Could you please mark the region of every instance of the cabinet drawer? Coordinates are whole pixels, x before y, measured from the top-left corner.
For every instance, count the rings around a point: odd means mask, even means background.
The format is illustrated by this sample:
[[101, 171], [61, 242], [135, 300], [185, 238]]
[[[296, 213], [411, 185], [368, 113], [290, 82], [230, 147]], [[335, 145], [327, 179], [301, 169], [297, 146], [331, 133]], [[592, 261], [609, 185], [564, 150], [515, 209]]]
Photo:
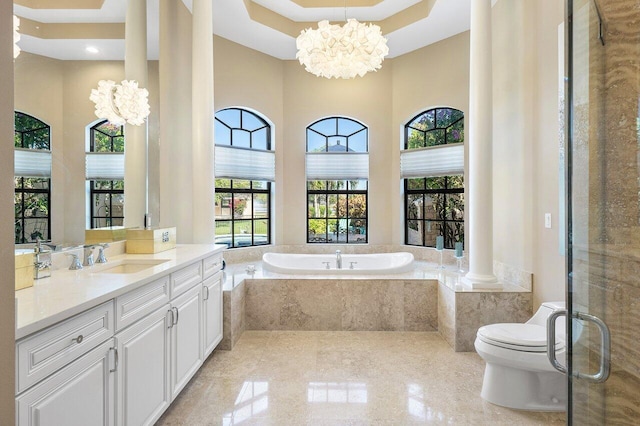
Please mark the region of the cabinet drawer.
[[202, 262], [199, 261], [176, 272], [171, 274], [171, 297], [172, 299], [186, 291], [202, 281]]
[[223, 257], [222, 253], [218, 253], [203, 260], [203, 279], [208, 278], [214, 274], [222, 268], [222, 263]]
[[116, 332], [132, 324], [158, 308], [168, 303], [170, 298], [169, 289], [170, 275], [161, 278], [123, 295], [117, 298], [115, 306], [116, 312]]
[[16, 387], [18, 394], [92, 349], [114, 335], [114, 314], [113, 301], [105, 303], [48, 328], [16, 343], [16, 368], [17, 380]]

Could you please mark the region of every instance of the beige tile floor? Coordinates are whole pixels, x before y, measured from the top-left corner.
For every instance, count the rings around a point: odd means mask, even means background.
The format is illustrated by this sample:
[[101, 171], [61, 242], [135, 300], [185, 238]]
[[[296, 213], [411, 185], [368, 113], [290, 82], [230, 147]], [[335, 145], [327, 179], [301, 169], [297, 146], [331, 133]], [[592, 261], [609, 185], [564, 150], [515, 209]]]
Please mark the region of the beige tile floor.
[[565, 423], [565, 413], [538, 413], [512, 410], [493, 405], [481, 399], [480, 394], [484, 364], [476, 353], [455, 353], [438, 333], [416, 332], [384, 332], [246, 331], [232, 351], [215, 351], [159, 421], [158, 425], [386, 425], [444, 424], [465, 425], [561, 425]]

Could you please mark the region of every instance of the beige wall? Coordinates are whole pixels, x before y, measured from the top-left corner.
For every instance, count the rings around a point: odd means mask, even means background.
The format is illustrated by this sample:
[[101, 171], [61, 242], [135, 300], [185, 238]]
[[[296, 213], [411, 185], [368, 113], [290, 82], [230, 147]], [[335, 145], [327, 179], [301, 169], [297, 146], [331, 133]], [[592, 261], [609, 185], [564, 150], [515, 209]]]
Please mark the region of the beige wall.
[[[277, 171], [275, 198], [274, 243], [279, 244], [305, 244], [306, 235], [305, 166], [305, 127], [322, 117], [337, 115], [357, 119], [369, 127], [370, 173], [369, 244], [402, 244], [403, 238], [401, 182], [399, 178], [399, 157], [403, 125], [422, 110], [437, 106], [450, 106], [467, 112], [469, 85], [469, 33], [464, 33], [385, 62], [381, 70], [353, 80], [325, 80], [309, 74], [295, 61], [282, 61], [218, 37], [214, 37], [215, 110], [237, 105], [257, 111], [274, 124]], [[559, 254], [558, 212], [557, 27], [563, 17], [562, 6], [551, 0], [536, 2], [517, 2], [501, 0], [494, 7], [494, 248], [496, 260], [534, 273], [534, 304], [564, 297], [564, 257]], [[23, 67], [18, 81], [28, 82], [29, 91], [16, 90], [16, 105], [42, 112], [42, 119], [53, 124], [62, 122], [63, 132], [53, 127], [53, 144], [63, 140], [64, 160], [57, 153], [54, 168], [54, 189], [61, 186], [65, 189], [62, 201], [54, 194], [54, 233], [63, 228], [64, 241], [75, 242], [83, 239], [85, 205], [83, 172], [84, 128], [76, 123], [88, 124], [96, 119], [88, 94], [99, 79], [110, 78], [118, 81], [123, 78], [122, 62], [61, 62], [25, 54], [25, 62], [40, 60], [56, 72], [43, 73], [44, 66]], [[158, 108], [159, 97], [168, 95], [159, 89], [162, 67], [155, 62], [149, 66], [152, 113], [150, 120], [151, 212], [161, 210], [158, 195], [161, 182], [158, 137], [160, 133], [158, 111], [169, 117], [168, 125], [187, 113]], [[545, 229], [543, 217], [546, 212], [553, 214], [553, 229]], [[61, 93], [62, 104], [38, 101], [43, 98], [55, 98]], [[180, 45], [188, 45], [188, 36]]]
[[14, 254], [13, 249], [14, 233], [13, 220], [14, 216], [13, 203], [13, 145], [7, 141], [12, 140], [14, 119], [13, 84], [14, 73], [13, 64], [13, 29], [12, 15], [13, 3], [8, 0], [0, 0], [0, 77], [0, 129], [0, 163], [0, 243], [0, 269], [3, 273], [0, 282], [0, 360], [0, 424], [13, 424], [15, 401], [14, 397], [15, 385], [15, 348], [13, 343], [15, 334], [15, 303], [13, 274], [14, 268]]
[[[392, 80], [393, 87], [391, 132], [392, 138], [389, 154], [390, 162], [389, 177], [392, 181], [390, 198], [396, 206], [403, 206], [402, 186], [399, 177], [399, 162], [400, 148], [404, 142], [404, 125], [419, 113], [430, 108], [444, 106], [452, 107], [463, 111], [467, 116], [469, 103], [469, 33], [465, 32], [427, 47], [415, 51], [392, 60], [393, 75]], [[391, 243], [404, 244], [403, 208], [393, 208], [391, 221], [386, 225], [391, 227]]]
[[285, 237], [290, 232], [287, 223], [292, 217], [287, 212], [283, 187], [284, 177], [288, 170], [284, 162], [284, 107], [283, 102], [284, 90], [283, 61], [237, 44], [220, 37], [214, 37], [214, 106], [216, 111], [231, 107], [243, 107], [257, 112], [272, 124], [274, 131], [272, 146], [276, 152], [276, 182], [274, 186], [275, 204], [274, 221], [272, 225], [273, 237], [272, 242], [276, 244], [283, 244]]
[[[494, 259], [517, 268], [533, 272], [534, 310], [542, 301], [565, 300], [564, 256], [560, 254], [559, 221], [565, 219], [559, 217], [559, 158], [560, 148], [558, 138], [558, 25], [563, 21], [563, 3], [551, 0], [520, 2], [501, 0], [493, 7], [494, 144]], [[552, 229], [545, 229], [544, 223], [544, 213], [552, 214]]]
[[390, 168], [392, 164], [389, 156], [392, 139], [389, 123], [392, 109], [391, 94], [391, 67], [385, 66], [378, 72], [368, 74], [364, 77], [351, 80], [330, 80], [316, 77], [304, 70], [297, 61], [286, 61], [284, 67], [284, 103], [285, 119], [283, 149], [284, 147], [284, 180], [282, 185], [285, 199], [284, 212], [286, 227], [282, 244], [304, 244], [306, 240], [306, 179], [305, 175], [306, 127], [319, 119], [329, 116], [344, 116], [360, 121], [369, 128], [369, 208], [368, 240], [370, 244], [382, 244], [389, 243], [391, 239], [391, 230], [389, 224], [396, 201], [390, 198], [391, 189]]

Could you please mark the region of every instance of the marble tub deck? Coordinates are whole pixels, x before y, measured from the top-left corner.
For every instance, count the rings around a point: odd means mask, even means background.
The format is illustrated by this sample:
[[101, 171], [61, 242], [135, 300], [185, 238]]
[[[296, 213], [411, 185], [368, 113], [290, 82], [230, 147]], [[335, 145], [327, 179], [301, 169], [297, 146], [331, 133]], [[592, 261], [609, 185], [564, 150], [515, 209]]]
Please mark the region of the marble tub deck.
[[429, 262], [416, 261], [414, 270], [405, 273], [384, 275], [358, 275], [344, 276], [329, 274], [287, 275], [263, 270], [261, 261], [228, 265], [224, 273], [224, 337], [219, 348], [230, 350], [245, 330], [384, 331], [439, 331], [455, 351], [472, 351], [477, 329], [482, 325], [501, 322], [525, 322], [532, 314], [532, 296], [530, 291], [522, 287], [506, 284], [502, 290], [473, 290], [461, 283], [462, 276], [451, 266], [444, 270]]
[[240, 338], [232, 351], [216, 350], [157, 423], [162, 426], [177, 425], [201, 426], [208, 425], [351, 425], [407, 425], [430, 424], [483, 425], [565, 425], [565, 414], [517, 411], [490, 404], [480, 398], [484, 362], [476, 353], [454, 352], [437, 332], [271, 331], [246, 331]]

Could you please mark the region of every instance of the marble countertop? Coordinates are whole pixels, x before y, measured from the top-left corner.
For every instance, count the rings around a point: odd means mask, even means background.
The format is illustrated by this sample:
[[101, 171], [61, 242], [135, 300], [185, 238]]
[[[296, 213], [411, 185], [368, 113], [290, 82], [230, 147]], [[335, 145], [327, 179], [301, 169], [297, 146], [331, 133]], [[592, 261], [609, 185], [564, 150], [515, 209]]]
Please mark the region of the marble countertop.
[[[110, 257], [107, 264], [98, 264], [75, 271], [60, 269], [52, 271], [51, 277], [36, 280], [33, 287], [15, 291], [16, 305], [16, 340], [54, 324], [125, 293], [224, 249], [226, 245], [214, 244], [189, 244], [179, 245], [173, 249], [154, 254], [123, 254]], [[108, 267], [131, 259], [145, 262], [164, 261], [137, 272], [127, 273], [100, 273]]]

